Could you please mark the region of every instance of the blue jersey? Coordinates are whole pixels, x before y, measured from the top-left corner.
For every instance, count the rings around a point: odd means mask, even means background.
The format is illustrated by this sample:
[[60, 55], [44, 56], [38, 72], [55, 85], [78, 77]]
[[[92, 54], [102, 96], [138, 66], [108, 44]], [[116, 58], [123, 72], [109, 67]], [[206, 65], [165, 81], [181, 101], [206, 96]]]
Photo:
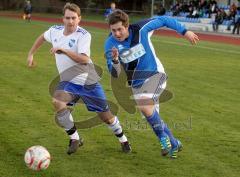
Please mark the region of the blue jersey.
[[[152, 18], [138, 22], [129, 26], [129, 37], [121, 42], [117, 40], [110, 34], [105, 43], [105, 53], [107, 61], [107, 65], [110, 72], [112, 71], [112, 65], [113, 65], [111, 53], [111, 49], [114, 47], [118, 49], [120, 55], [120, 59], [119, 59], [131, 82], [130, 83], [132, 87], [137, 87], [142, 85], [146, 79], [159, 72], [165, 73], [162, 65], [160, 61], [157, 57], [150, 38], [153, 32], [158, 29], [165, 26], [176, 31], [181, 34], [184, 35], [187, 31], [184, 26], [179, 23], [175, 19], [164, 16], [157, 16]], [[127, 60], [123, 61], [125, 55], [128, 55]], [[131, 62], [125, 62], [129, 60]]]
[[113, 11], [110, 7], [108, 10], [107, 8], [104, 14], [105, 17], [108, 17], [114, 10]]

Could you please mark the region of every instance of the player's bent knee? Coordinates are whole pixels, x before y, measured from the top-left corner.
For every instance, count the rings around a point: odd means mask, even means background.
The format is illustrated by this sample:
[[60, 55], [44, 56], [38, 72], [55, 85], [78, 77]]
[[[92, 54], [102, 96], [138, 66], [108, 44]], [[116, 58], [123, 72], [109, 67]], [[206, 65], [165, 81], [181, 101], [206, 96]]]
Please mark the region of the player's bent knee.
[[153, 106], [140, 106], [139, 108], [142, 113], [145, 117], [149, 117], [153, 114], [154, 108]]
[[112, 124], [114, 121], [115, 120], [114, 117], [113, 117], [106, 119], [104, 122], [107, 124]]
[[102, 112], [98, 113], [99, 116], [101, 120], [105, 122], [107, 124], [112, 124], [114, 122], [114, 118], [115, 116], [109, 111], [105, 112]]
[[72, 95], [61, 90], [56, 90], [58, 91], [55, 91], [53, 95], [53, 99], [54, 99], [61, 102], [69, 102], [73, 99]]
[[67, 107], [66, 105], [67, 104], [56, 99], [52, 99], [52, 103], [56, 112], [57, 112]]

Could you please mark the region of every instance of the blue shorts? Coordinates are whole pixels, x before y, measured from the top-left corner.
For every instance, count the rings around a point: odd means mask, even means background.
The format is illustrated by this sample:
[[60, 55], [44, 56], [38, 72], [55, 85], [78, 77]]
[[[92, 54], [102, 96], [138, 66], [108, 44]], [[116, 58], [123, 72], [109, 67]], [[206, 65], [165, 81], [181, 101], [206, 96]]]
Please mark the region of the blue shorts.
[[72, 106], [76, 104], [79, 100], [80, 99], [84, 102], [86, 106], [89, 111], [98, 112], [105, 112], [109, 110], [109, 107], [107, 102], [106, 97], [103, 90], [101, 85], [98, 83], [91, 85], [87, 85], [81, 86], [83, 85], [77, 85], [70, 82], [65, 81], [61, 82], [60, 82], [57, 88], [57, 90], [62, 90], [71, 94], [72, 95], [74, 99], [66, 105], [71, 106]]

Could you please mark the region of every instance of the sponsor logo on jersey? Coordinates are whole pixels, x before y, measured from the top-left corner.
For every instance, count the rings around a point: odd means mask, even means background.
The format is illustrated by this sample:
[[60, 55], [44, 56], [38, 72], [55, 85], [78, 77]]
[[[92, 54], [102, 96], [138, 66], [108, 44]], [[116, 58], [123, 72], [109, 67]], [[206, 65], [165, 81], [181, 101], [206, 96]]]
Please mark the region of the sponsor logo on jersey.
[[131, 48], [127, 50], [123, 50], [122, 54], [121, 52], [120, 55], [121, 61], [124, 63], [128, 63], [133, 61], [143, 56], [146, 52], [142, 44], [140, 43]]
[[120, 45], [117, 46], [119, 50], [125, 49], [124, 48], [124, 46], [120, 44]]

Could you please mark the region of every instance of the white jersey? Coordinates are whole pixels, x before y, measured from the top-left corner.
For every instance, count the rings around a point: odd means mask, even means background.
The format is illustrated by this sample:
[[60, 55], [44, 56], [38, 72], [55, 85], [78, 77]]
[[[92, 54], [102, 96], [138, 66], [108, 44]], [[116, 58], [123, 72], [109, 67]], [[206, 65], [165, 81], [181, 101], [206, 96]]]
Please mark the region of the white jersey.
[[[53, 47], [58, 47], [70, 50], [79, 54], [84, 54], [90, 57], [90, 51], [91, 37], [90, 33], [86, 31], [86, 30], [78, 26], [76, 30], [76, 31], [71, 34], [66, 36], [63, 34], [64, 30], [64, 26], [60, 26], [56, 25], [49, 28], [44, 34], [44, 36], [45, 40], [52, 44]], [[68, 69], [78, 64], [79, 64], [66, 55], [64, 54], [57, 54], [56, 52], [55, 56], [57, 68], [60, 75], [61, 77], [61, 73], [62, 73]], [[72, 78], [69, 81], [75, 84], [82, 85], [84, 85], [88, 76], [88, 72], [78, 72], [82, 74], [80, 74]], [[89, 62], [92, 63], [91, 59]]]

